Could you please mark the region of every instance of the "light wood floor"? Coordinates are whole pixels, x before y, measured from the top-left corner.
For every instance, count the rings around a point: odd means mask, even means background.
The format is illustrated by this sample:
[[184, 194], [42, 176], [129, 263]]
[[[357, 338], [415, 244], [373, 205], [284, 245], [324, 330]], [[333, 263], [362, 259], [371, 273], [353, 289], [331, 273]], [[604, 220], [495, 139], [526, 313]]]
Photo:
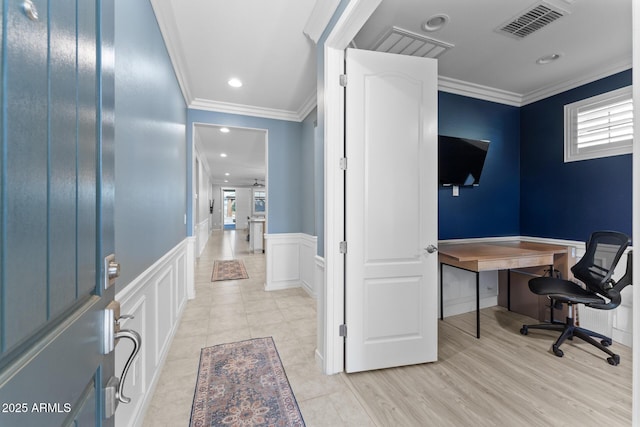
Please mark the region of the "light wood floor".
[[578, 339], [562, 344], [565, 356], [559, 359], [549, 350], [558, 333], [543, 331], [530, 331], [529, 335], [523, 336], [518, 332], [523, 323], [536, 323], [532, 319], [496, 307], [482, 310], [482, 334], [479, 340], [472, 336], [475, 330], [475, 314], [471, 313], [447, 318], [439, 325], [439, 361], [431, 364], [346, 375], [358, 397], [377, 424], [383, 426], [610, 426], [631, 426], [632, 384], [631, 349], [616, 343], [611, 348], [621, 356], [621, 364], [615, 367], [608, 364], [604, 353]]
[[[621, 357], [620, 366], [609, 366], [603, 353], [578, 340], [563, 344], [565, 356], [559, 359], [549, 351], [557, 333], [531, 330], [528, 336], [519, 335], [522, 323], [536, 323], [531, 319], [497, 308], [482, 310], [482, 338], [475, 339], [475, 312], [451, 317], [439, 322], [439, 361], [435, 363], [355, 374], [322, 375], [314, 358], [316, 343], [316, 302], [301, 289], [267, 292], [263, 291], [265, 276], [265, 256], [250, 253], [243, 232], [214, 232], [195, 268], [196, 299], [188, 302], [144, 421], [144, 427], [188, 427], [197, 374], [200, 349], [206, 346], [264, 336], [273, 336], [287, 375], [308, 427], [415, 426], [510, 426], [631, 426], [631, 350], [616, 343], [612, 347]], [[210, 282], [214, 259], [242, 258], [250, 276], [246, 281]]]

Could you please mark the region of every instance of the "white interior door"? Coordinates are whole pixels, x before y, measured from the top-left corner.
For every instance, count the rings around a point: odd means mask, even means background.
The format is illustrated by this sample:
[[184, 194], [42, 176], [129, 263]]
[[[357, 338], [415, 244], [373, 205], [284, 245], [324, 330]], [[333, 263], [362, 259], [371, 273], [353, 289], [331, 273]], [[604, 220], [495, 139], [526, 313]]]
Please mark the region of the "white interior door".
[[347, 330], [345, 354], [346, 372], [352, 372], [437, 361], [437, 253], [429, 253], [425, 248], [437, 242], [437, 60], [376, 52], [347, 49], [346, 62], [348, 83], [346, 89], [346, 153], [348, 164], [346, 175], [346, 239], [348, 246], [346, 258], [345, 313]]

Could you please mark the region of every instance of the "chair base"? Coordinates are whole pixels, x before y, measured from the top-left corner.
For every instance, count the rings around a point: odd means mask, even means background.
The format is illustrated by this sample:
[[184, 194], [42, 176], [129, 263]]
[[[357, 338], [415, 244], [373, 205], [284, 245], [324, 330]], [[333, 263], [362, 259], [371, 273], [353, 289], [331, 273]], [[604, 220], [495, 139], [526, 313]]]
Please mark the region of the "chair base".
[[[565, 323], [557, 321], [533, 325], [523, 325], [519, 332], [523, 335], [527, 335], [530, 329], [535, 329], [559, 331], [562, 333], [552, 346], [553, 353], [560, 358], [565, 354], [560, 348], [566, 339], [572, 340], [575, 336], [596, 347], [609, 355], [607, 359], [608, 363], [614, 366], [618, 365], [620, 361], [620, 356], [614, 353], [608, 348], [612, 343], [612, 339], [601, 334], [587, 329], [575, 326], [573, 317], [567, 317]], [[601, 339], [599, 343], [593, 337]]]

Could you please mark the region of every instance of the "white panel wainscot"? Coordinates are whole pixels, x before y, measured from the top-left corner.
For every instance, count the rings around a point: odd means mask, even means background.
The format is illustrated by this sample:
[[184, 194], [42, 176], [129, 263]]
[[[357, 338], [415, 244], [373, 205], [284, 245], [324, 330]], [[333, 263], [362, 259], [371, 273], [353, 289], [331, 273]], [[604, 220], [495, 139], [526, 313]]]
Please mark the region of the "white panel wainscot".
[[[475, 311], [476, 307], [476, 273], [456, 268], [448, 265], [444, 265], [442, 270], [443, 290], [443, 307], [444, 317]], [[480, 273], [480, 309], [497, 305], [498, 285], [498, 271], [484, 271]]]
[[280, 234], [266, 234], [266, 255], [267, 261], [265, 290], [270, 291], [299, 287], [303, 287], [311, 296], [316, 297], [314, 280], [315, 280], [314, 268], [315, 258], [317, 251], [317, 238], [303, 233], [282, 233]]
[[[128, 284], [115, 297], [121, 304], [121, 314], [135, 317], [121, 320], [122, 329], [130, 329], [140, 333], [142, 342], [140, 350], [132, 365], [124, 384], [124, 395], [133, 399], [130, 405], [119, 404], [115, 417], [115, 425], [120, 426], [142, 426], [145, 412], [150, 402], [169, 348], [186, 303], [189, 288], [193, 286], [193, 274], [195, 238], [186, 238], [134, 280]], [[129, 340], [121, 339], [116, 347], [116, 372], [119, 377], [133, 348], [132, 344]]]

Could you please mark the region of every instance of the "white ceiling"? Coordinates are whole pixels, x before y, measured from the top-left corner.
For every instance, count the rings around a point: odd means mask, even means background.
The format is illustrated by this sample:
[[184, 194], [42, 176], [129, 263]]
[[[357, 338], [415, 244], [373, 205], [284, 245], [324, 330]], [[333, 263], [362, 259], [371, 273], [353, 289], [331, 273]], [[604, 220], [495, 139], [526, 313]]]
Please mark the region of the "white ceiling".
[[[549, 4], [567, 12], [564, 16], [519, 41], [495, 31], [499, 26], [540, 1], [529, 0], [384, 0], [354, 40], [358, 48], [370, 49], [385, 31], [394, 26], [448, 43], [455, 46], [438, 58], [441, 86], [460, 86], [467, 90], [484, 91], [515, 104], [527, 103], [577, 84], [630, 68], [632, 63], [631, 0], [545, 0]], [[440, 31], [426, 32], [420, 28], [424, 21], [437, 14], [445, 14], [451, 19]], [[542, 65], [535, 63], [538, 58], [558, 52], [562, 57], [553, 63]]]
[[[545, 0], [569, 13], [520, 41], [495, 32], [498, 26], [538, 2], [534, 0], [384, 0], [353, 42], [358, 48], [371, 49], [383, 33], [393, 26], [455, 45], [439, 58], [440, 89], [516, 105], [522, 105], [631, 67], [631, 0]], [[188, 107], [290, 120], [302, 120], [315, 105], [316, 81], [315, 44], [302, 33], [315, 5], [315, 0], [151, 0]], [[227, 164], [236, 164], [235, 175], [246, 178], [264, 178], [255, 166], [256, 156], [256, 139], [265, 138], [261, 131], [231, 132], [222, 138], [216, 128], [205, 126], [196, 128], [196, 142], [205, 153], [215, 181], [223, 180], [224, 164], [219, 164], [219, 145], [226, 141], [240, 150], [228, 152]], [[442, 30], [429, 33], [421, 29], [422, 22], [437, 14], [448, 14], [449, 22]], [[546, 65], [536, 65], [537, 58], [559, 52], [561, 59]], [[244, 87], [236, 89], [228, 86], [226, 81], [232, 77], [243, 79]], [[250, 166], [245, 173], [239, 167], [242, 163]], [[235, 134], [243, 139], [231, 143]]]

